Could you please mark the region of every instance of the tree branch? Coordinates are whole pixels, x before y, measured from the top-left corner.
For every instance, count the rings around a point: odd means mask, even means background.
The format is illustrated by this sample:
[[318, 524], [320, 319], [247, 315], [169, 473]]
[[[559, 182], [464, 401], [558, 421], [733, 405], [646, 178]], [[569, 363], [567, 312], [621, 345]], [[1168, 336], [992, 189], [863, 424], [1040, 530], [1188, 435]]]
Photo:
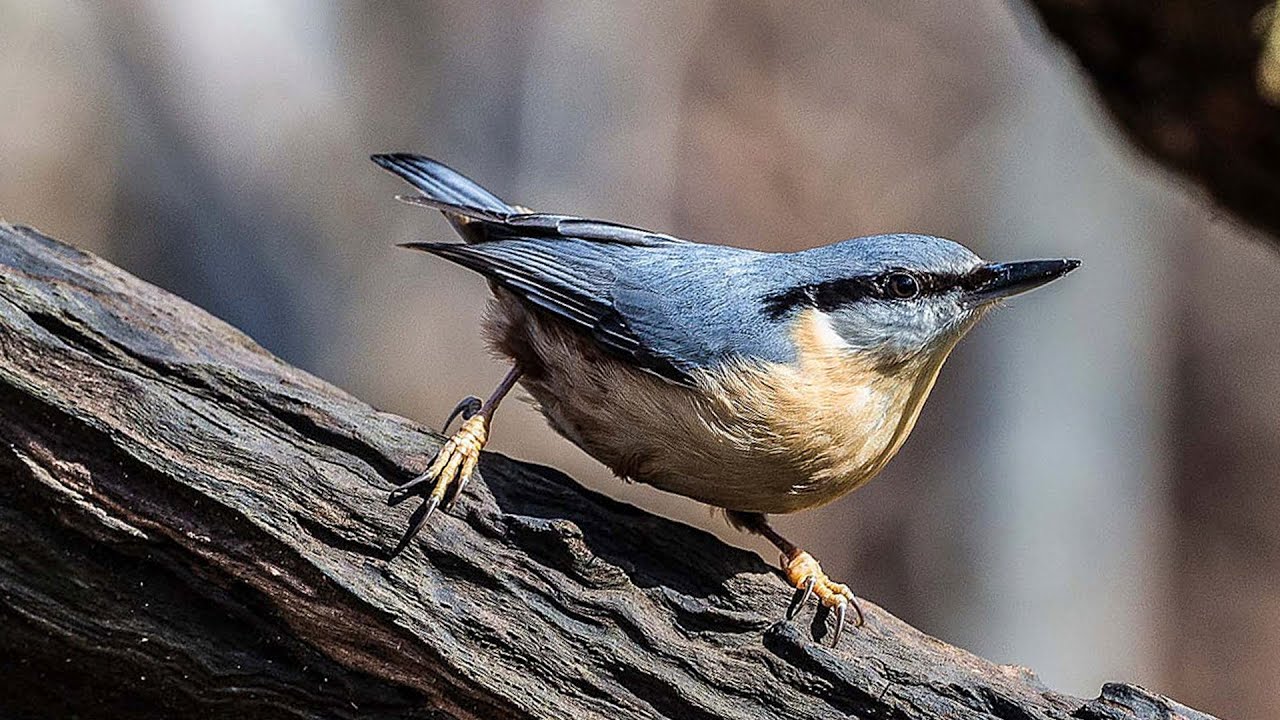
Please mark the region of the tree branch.
[[0, 225], [0, 586], [0, 669], [10, 689], [0, 696], [4, 716], [395, 717], [821, 718], [848, 715], [890, 718], [1208, 718], [1132, 686], [1110, 685], [1091, 703], [1047, 690], [1027, 669], [995, 665], [923, 635], [867, 602], [868, 622], [833, 650], [811, 641], [809, 628], [780, 621], [789, 596], [776, 574], [752, 554], [725, 546], [709, 534], [650, 515], [583, 489], [557, 472], [489, 454], [454, 514], [441, 514], [403, 558], [385, 560], [409, 512], [384, 506], [386, 492], [427, 463], [440, 440], [408, 421], [380, 412], [269, 355], [244, 335], [202, 311], [99, 260], [24, 228]]

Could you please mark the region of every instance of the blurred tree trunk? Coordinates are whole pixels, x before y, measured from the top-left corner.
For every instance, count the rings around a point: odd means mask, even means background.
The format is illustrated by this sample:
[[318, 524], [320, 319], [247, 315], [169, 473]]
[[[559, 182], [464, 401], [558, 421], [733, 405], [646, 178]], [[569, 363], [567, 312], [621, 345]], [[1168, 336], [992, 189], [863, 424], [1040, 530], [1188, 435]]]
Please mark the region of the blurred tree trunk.
[[1172, 543], [1174, 603], [1166, 634], [1170, 660], [1169, 681], [1202, 706], [1213, 707], [1224, 716], [1246, 718], [1280, 717], [1280, 689], [1275, 681], [1280, 662], [1280, 506], [1274, 499], [1280, 482], [1280, 366], [1275, 353], [1276, 332], [1280, 327], [1280, 292], [1275, 273], [1251, 273], [1248, 268], [1272, 266], [1278, 261], [1270, 249], [1226, 236], [1193, 248], [1180, 285], [1184, 288], [1182, 353], [1179, 364], [1180, 399], [1176, 406], [1179, 472], [1175, 476]]
[[[1172, 497], [1170, 607], [1164, 632], [1169, 680], [1195, 702], [1234, 717], [1280, 717], [1280, 687], [1274, 680], [1280, 661], [1280, 507], [1274, 500], [1280, 456], [1280, 368], [1274, 352], [1280, 317], [1274, 253], [1244, 245], [1221, 225], [1201, 228], [1215, 243], [1170, 250], [1187, 258], [1182, 274], [1164, 279], [1178, 288], [1178, 391], [1173, 394], [1177, 447]], [[1259, 0], [1174, 0], [1158, 3], [1129, 0], [1084, 3], [1067, 0], [1030, 0], [1049, 32], [1074, 54], [1105, 107], [1135, 145], [1159, 163], [1192, 180], [1227, 211], [1262, 231], [1253, 237], [1273, 245], [1280, 241], [1280, 21], [1275, 4]]]
[[1163, 164], [1190, 177], [1226, 209], [1267, 232], [1270, 243], [1280, 240], [1280, 18], [1273, 3], [1262, 0], [1168, 0], [1156, 3], [1139, 0], [1080, 2], [1076, 0], [1030, 0], [1049, 32], [1071, 50], [1107, 108], [1135, 145]]

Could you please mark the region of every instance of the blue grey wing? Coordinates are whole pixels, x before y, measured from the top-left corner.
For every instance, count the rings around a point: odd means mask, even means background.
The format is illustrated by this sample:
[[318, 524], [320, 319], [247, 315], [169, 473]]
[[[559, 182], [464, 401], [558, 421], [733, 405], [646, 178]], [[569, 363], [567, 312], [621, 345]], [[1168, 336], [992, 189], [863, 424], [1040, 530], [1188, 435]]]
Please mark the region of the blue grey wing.
[[423, 195], [397, 197], [408, 204], [440, 210], [447, 215], [462, 216], [481, 225], [482, 235], [465, 237], [470, 242], [548, 238], [583, 240], [641, 247], [652, 247], [674, 244], [690, 244], [686, 240], [640, 228], [616, 223], [573, 216], [533, 212], [505, 212], [456, 204]]
[[694, 253], [651, 251], [644, 259], [657, 255], [653, 264], [630, 268], [618, 281], [611, 295], [615, 315], [626, 323], [628, 331], [643, 342], [646, 348], [662, 357], [678, 358], [686, 368], [719, 369], [728, 361], [787, 363], [794, 360], [794, 348], [785, 329], [778, 321], [765, 315], [760, 301], [762, 283], [768, 283], [768, 268], [763, 266], [761, 253], [719, 246], [698, 246], [697, 262], [688, 262]]
[[622, 224], [573, 216], [542, 213], [527, 213], [507, 218], [506, 229], [512, 236], [569, 238], [644, 247], [652, 247], [675, 244], [689, 244], [688, 241], [672, 236]]
[[517, 296], [586, 334], [608, 350], [638, 368], [678, 384], [693, 384], [692, 371], [713, 366], [727, 356], [772, 357], [786, 350], [770, 344], [751, 314], [759, 304], [733, 276], [744, 271], [759, 254], [732, 248], [694, 244], [672, 236], [616, 223], [565, 215], [531, 212], [507, 203], [468, 178], [437, 161], [417, 154], [373, 155], [374, 162], [404, 179], [423, 194], [400, 198], [406, 202], [443, 211], [467, 244], [413, 243], [407, 245], [448, 259], [480, 273]]
[[613, 294], [618, 287], [618, 270], [629, 266], [635, 259], [623, 256], [643, 251], [633, 246], [566, 239], [526, 239], [484, 242], [477, 244], [438, 243], [410, 243], [405, 246], [436, 255], [478, 272], [523, 300], [595, 339], [602, 347], [640, 369], [680, 385], [692, 385], [693, 379], [690, 373], [698, 364], [664, 349], [663, 343], [649, 342], [615, 306]]

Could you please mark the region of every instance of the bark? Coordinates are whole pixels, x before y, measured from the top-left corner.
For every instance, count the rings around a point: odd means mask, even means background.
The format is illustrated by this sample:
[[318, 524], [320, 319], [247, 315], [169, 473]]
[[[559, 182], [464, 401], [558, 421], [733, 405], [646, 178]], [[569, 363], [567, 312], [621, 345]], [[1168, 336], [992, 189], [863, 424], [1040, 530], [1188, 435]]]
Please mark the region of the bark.
[[868, 602], [868, 626], [853, 630], [835, 650], [813, 641], [811, 624], [780, 621], [790, 595], [775, 572], [752, 554], [726, 546], [707, 533], [657, 517], [585, 490], [560, 473], [489, 454], [455, 511], [439, 515], [403, 557], [386, 559], [411, 510], [385, 507], [386, 492], [425, 466], [440, 439], [411, 422], [377, 410], [266, 353], [246, 336], [202, 311], [95, 258], [25, 228], [0, 225], [0, 668], [6, 683], [0, 705], [4, 717], [342, 717], [809, 718], [1209, 718], [1133, 685], [1107, 685], [1092, 702], [1052, 692], [1024, 667], [998, 666], [924, 635]]

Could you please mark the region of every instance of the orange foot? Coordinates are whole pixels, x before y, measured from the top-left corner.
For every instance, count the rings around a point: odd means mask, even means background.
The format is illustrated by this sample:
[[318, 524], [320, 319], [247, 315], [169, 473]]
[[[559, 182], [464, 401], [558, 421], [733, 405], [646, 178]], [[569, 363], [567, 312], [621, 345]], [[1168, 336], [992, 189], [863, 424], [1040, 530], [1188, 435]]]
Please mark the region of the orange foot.
[[811, 596], [816, 596], [822, 606], [835, 613], [835, 625], [832, 643], [833, 648], [839, 639], [845, 622], [847, 611], [851, 606], [856, 616], [854, 627], [861, 627], [864, 623], [864, 616], [853, 593], [846, 585], [832, 581], [822, 569], [819, 563], [807, 552], [796, 549], [789, 558], [783, 555], [782, 566], [788, 580], [797, 590], [787, 612], [787, 619], [793, 618]]
[[425, 501], [411, 516], [408, 529], [390, 556], [394, 557], [403, 551], [436, 509], [443, 503], [447, 509], [456, 502], [478, 464], [481, 451], [487, 440], [489, 419], [486, 413], [479, 413], [467, 419], [453, 436], [443, 444], [426, 472], [392, 491], [387, 501], [389, 505], [396, 505], [412, 496], [425, 494]]

